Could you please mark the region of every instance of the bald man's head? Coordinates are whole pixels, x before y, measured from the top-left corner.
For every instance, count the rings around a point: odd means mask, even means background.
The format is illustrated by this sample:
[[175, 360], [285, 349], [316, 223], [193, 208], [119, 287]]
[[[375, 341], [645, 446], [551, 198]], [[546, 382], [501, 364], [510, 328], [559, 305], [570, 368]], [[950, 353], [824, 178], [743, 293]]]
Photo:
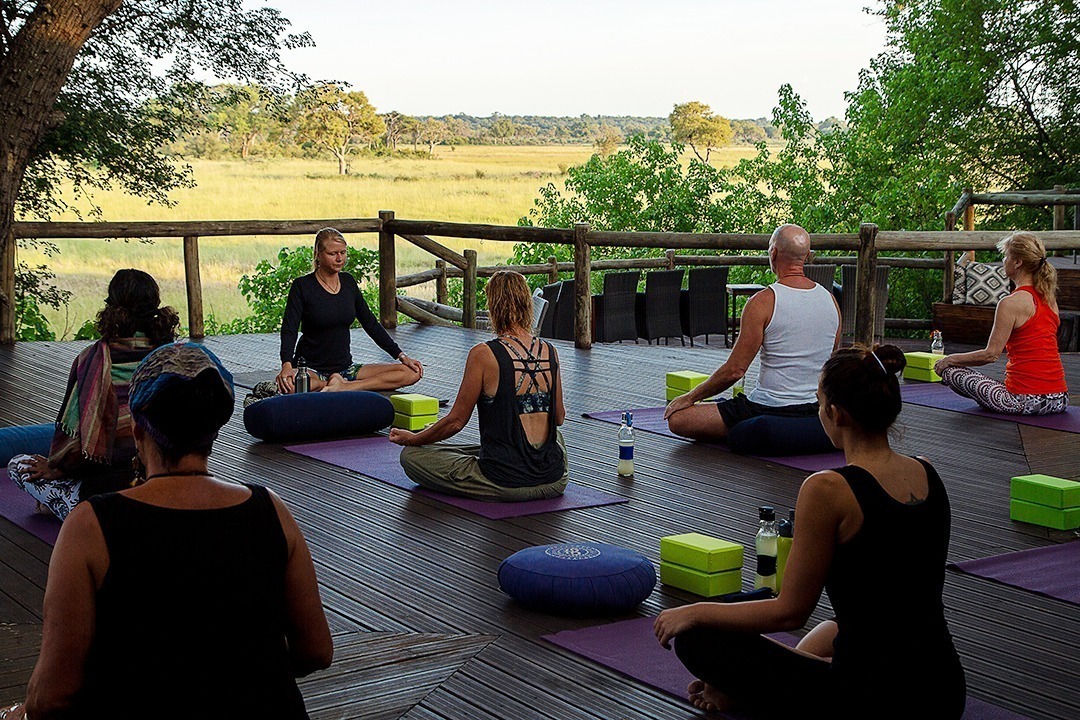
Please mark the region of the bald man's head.
[[770, 252], [775, 249], [777, 260], [782, 263], [805, 262], [810, 252], [811, 246], [810, 237], [806, 230], [797, 225], [791, 224], [787, 224], [777, 227], [771, 236], [769, 246]]

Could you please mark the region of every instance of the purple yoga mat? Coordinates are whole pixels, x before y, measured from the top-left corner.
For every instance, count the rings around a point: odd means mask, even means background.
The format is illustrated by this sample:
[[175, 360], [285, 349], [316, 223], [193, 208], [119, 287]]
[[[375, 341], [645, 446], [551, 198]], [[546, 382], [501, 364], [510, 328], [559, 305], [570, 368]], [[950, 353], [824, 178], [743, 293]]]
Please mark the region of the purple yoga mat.
[[34, 512], [36, 504], [34, 499], [15, 484], [10, 477], [0, 477], [0, 515], [49, 544], [54, 546], [62, 523], [54, 516], [41, 515]]
[[[750, 456], [766, 461], [808, 472], [814, 472], [844, 466], [846, 462], [842, 452], [838, 452], [808, 455], [775, 456]], [[688, 439], [671, 432], [663, 416], [665, 407], [633, 408], [635, 430], [639, 430], [687, 441]], [[622, 411], [587, 412], [583, 416], [617, 425], [621, 423]], [[700, 443], [729, 452], [727, 445], [714, 443]]]
[[401, 447], [392, 443], [384, 436], [371, 437], [289, 446], [285, 446], [288, 451], [345, 468], [401, 488], [415, 492], [487, 518], [496, 520], [578, 508], [593, 507], [628, 502], [625, 498], [572, 483], [568, 484], [564, 494], [558, 498], [508, 503], [483, 501], [453, 496], [421, 488], [407, 477], [399, 462]]
[[[687, 699], [686, 687], [694, 678], [681, 663], [673, 651], [664, 650], [656, 640], [653, 630], [654, 617], [643, 617], [575, 630], [567, 630], [542, 637], [549, 642], [675, 697]], [[1023, 716], [968, 696], [963, 720], [1027, 720]], [[777, 633], [769, 636], [792, 647], [797, 644], [798, 638], [788, 633]], [[735, 713], [722, 715], [732, 719], [745, 717]]]
[[900, 387], [903, 401], [910, 404], [946, 410], [1033, 426], [1073, 433], [1080, 433], [1080, 408], [1070, 407], [1064, 412], [1051, 415], [1036, 416], [1004, 414], [987, 411], [978, 406], [975, 401], [959, 395], [941, 383], [905, 383]]
[[1015, 552], [953, 564], [949, 566], [963, 572], [1075, 604], [1080, 605], [1080, 540], [1057, 545]]

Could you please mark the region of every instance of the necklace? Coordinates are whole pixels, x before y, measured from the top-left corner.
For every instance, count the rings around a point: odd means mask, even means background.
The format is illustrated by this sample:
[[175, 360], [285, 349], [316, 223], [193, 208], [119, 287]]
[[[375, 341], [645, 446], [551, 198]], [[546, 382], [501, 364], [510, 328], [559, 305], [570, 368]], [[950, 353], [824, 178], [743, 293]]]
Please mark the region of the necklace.
[[316, 270], [315, 274], [318, 281], [325, 290], [331, 294], [337, 294], [341, 288], [341, 284], [340, 277], [335, 276], [337, 279], [336, 287], [332, 286], [328, 281], [324, 280], [320, 273]]
[[145, 482], [156, 478], [165, 477], [191, 477], [200, 476], [212, 479], [215, 477], [207, 471], [195, 470], [190, 471], [173, 471], [156, 473], [145, 478]]

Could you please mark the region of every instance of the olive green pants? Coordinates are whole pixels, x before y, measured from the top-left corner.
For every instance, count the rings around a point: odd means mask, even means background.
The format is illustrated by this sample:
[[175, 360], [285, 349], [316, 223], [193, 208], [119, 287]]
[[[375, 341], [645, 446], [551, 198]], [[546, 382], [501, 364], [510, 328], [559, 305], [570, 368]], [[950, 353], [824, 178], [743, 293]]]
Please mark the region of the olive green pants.
[[[480, 445], [458, 445], [437, 443], [430, 445], [403, 448], [400, 457], [400, 462], [408, 477], [423, 487], [443, 493], [489, 501], [514, 502], [554, 498], [563, 494], [568, 481], [568, 468], [564, 468], [563, 476], [556, 482], [534, 486], [513, 488], [500, 486], [484, 476], [478, 464]], [[556, 430], [556, 439], [563, 452], [565, 463], [566, 449], [561, 434]]]

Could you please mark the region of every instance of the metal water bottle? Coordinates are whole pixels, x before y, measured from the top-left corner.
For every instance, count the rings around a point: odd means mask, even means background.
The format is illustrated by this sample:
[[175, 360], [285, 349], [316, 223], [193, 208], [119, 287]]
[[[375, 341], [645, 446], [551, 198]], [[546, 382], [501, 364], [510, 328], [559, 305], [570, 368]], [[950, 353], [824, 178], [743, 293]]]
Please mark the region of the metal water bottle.
[[755, 589], [769, 588], [775, 593], [777, 589], [776, 576], [777, 568], [778, 536], [774, 508], [767, 506], [759, 507], [759, 527], [755, 540], [757, 567], [755, 577]]
[[634, 475], [634, 444], [633, 413], [627, 410], [622, 416], [622, 422], [618, 432], [619, 450], [619, 458], [617, 470], [618, 475], [628, 477]]
[[310, 377], [306, 365], [306, 361], [302, 358], [297, 358], [297, 365], [295, 377], [295, 393], [306, 393], [310, 391]]
[[939, 355], [944, 355], [944, 348], [941, 330], [932, 330], [932, 339], [930, 351], [932, 354]]

